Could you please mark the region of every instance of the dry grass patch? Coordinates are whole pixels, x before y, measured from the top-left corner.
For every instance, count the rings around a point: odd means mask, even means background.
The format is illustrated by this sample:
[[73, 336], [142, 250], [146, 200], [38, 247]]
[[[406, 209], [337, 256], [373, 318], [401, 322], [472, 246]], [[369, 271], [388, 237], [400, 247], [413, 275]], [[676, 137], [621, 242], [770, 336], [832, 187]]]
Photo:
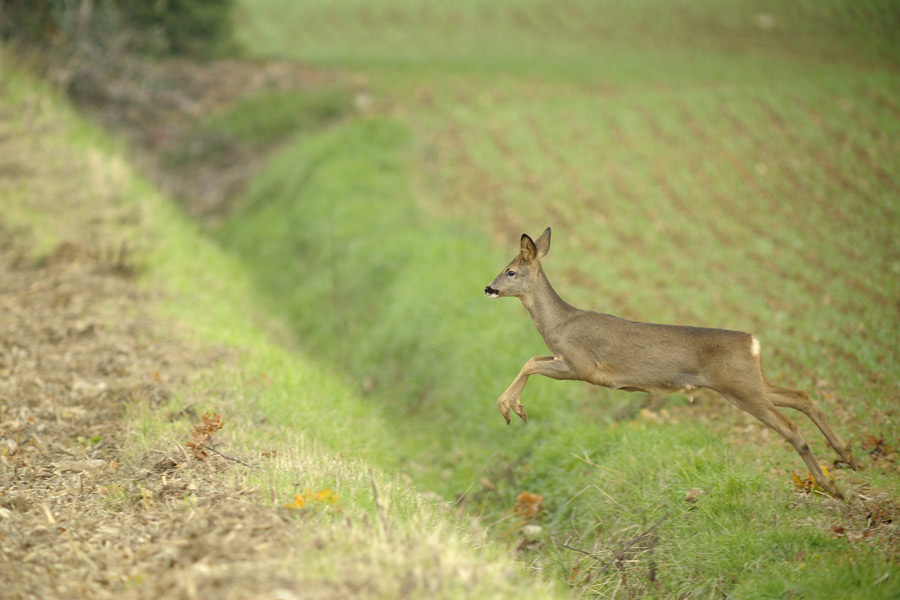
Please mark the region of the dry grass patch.
[[[0, 85], [0, 114], [14, 117], [0, 122], [0, 196], [4, 208], [0, 230], [0, 578], [5, 582], [4, 597], [179, 598], [224, 598], [507, 597], [536, 587], [551, 595], [549, 585], [530, 578], [476, 527], [468, 529], [401, 480], [376, 474], [361, 460], [339, 460], [274, 424], [266, 424], [243, 402], [251, 392], [225, 381], [241, 380], [239, 349], [188, 341], [190, 324], [174, 325], [160, 317], [161, 282], [135, 282], [150, 251], [168, 235], [190, 236], [186, 227], [173, 234], [163, 229], [172, 209], [155, 192], [135, 178], [131, 167], [41, 89], [18, 76]], [[284, 507], [307, 483], [314, 502], [293, 508]], [[209, 408], [222, 415], [215, 427], [204, 426], [201, 413]], [[265, 447], [251, 451], [250, 430], [267, 440]], [[202, 459], [191, 453], [191, 440], [203, 451]], [[207, 243], [198, 237], [190, 248]]]

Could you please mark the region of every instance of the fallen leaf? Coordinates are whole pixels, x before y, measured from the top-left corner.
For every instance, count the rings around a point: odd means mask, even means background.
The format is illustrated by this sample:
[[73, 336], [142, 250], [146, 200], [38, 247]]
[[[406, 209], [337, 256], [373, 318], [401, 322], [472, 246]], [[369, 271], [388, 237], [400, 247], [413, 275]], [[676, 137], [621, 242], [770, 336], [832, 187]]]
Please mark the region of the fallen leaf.
[[315, 494], [314, 501], [321, 503], [330, 504], [334, 504], [339, 500], [339, 496], [330, 490], [328, 489], [323, 489]]
[[[797, 491], [806, 493], [810, 493], [814, 491], [822, 491], [822, 489], [809, 472], [804, 478], [795, 473], [792, 473], [792, 480]], [[825, 475], [830, 478], [832, 477], [826, 466], [822, 465], [821, 467]]]
[[801, 478], [798, 474], [792, 472], [792, 480], [797, 491], [808, 493], [812, 490], [815, 485], [814, 479], [808, 473], [805, 478]]
[[214, 434], [224, 426], [220, 416], [216, 413], [207, 412], [202, 415], [201, 422], [193, 427], [191, 434], [191, 438], [186, 444], [191, 450], [194, 458], [205, 461], [208, 455], [205, 448]]
[[707, 494], [704, 490], [697, 488], [691, 488], [687, 493], [684, 498], [684, 502], [695, 503], [698, 501], [701, 496]]
[[532, 520], [543, 511], [544, 496], [523, 491], [518, 495], [516, 503], [513, 508], [513, 513], [521, 519]]
[[644, 408], [639, 411], [639, 415], [642, 420], [649, 422], [655, 423], [660, 421], [660, 416], [648, 408]]
[[306, 502], [302, 494], [296, 494], [293, 501], [289, 503], [285, 504], [285, 508], [292, 509], [299, 509], [303, 508]]
[[886, 443], [883, 436], [876, 437], [872, 435], [868, 435], [862, 444], [862, 448], [867, 451], [871, 455], [877, 457], [886, 457], [896, 451], [893, 447]]

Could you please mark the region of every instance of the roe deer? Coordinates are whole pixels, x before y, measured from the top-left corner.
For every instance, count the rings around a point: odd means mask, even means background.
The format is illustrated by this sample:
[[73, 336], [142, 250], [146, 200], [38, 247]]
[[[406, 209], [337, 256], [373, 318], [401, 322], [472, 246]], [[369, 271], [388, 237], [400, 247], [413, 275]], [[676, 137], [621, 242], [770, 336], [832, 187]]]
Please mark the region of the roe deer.
[[717, 329], [644, 323], [576, 308], [565, 302], [553, 289], [541, 267], [541, 261], [549, 250], [551, 231], [548, 227], [536, 241], [526, 234], [522, 234], [519, 253], [483, 291], [490, 297], [519, 297], [553, 355], [531, 358], [497, 401], [500, 412], [509, 425], [511, 409], [526, 422], [528, 418], [519, 398], [530, 375], [541, 375], [559, 380], [578, 380], [618, 390], [658, 393], [682, 393], [688, 395], [697, 388], [708, 388], [717, 391], [737, 407], [749, 413], [785, 438], [799, 453], [818, 485], [837, 498], [844, 498], [836, 485], [822, 470], [795, 423], [776, 410], [776, 406], [792, 408], [804, 413], [815, 423], [837, 454], [854, 469], [860, 468], [849, 446], [837, 435], [820, 409], [815, 406], [805, 392], [778, 387], [767, 381], [761, 369], [760, 346], [756, 338], [747, 333]]

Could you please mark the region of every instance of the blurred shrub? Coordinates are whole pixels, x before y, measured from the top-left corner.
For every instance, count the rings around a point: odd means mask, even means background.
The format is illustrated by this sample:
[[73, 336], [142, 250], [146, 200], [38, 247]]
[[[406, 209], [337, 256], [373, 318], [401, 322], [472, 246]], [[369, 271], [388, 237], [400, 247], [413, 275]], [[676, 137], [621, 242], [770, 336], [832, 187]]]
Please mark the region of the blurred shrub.
[[227, 50], [231, 39], [233, 0], [0, 0], [0, 39], [17, 41], [22, 44], [49, 47], [64, 47], [88, 40], [102, 44], [115, 39], [127, 47], [157, 55], [180, 54], [212, 55]]
[[60, 21], [60, 9], [65, 3], [61, 0], [0, 0], [0, 39], [16, 38], [28, 43], [52, 41], [58, 37]]
[[226, 49], [231, 39], [231, 13], [234, 0], [120, 0], [116, 4], [125, 25], [139, 34], [142, 48], [156, 54], [198, 54], [202, 55], [218, 53]]

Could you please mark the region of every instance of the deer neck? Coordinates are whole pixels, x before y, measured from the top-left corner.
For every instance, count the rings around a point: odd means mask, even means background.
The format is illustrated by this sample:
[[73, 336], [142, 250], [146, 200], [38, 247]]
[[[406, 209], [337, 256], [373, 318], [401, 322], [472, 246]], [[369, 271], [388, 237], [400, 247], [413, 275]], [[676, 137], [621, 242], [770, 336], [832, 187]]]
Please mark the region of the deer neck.
[[521, 297], [522, 304], [530, 314], [535, 325], [541, 335], [546, 339], [546, 333], [567, 319], [574, 308], [563, 300], [556, 292], [551, 285], [542, 270], [539, 275], [537, 284], [533, 292]]

